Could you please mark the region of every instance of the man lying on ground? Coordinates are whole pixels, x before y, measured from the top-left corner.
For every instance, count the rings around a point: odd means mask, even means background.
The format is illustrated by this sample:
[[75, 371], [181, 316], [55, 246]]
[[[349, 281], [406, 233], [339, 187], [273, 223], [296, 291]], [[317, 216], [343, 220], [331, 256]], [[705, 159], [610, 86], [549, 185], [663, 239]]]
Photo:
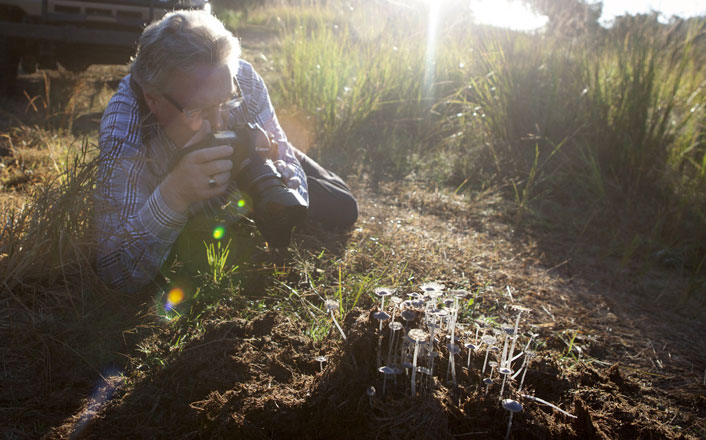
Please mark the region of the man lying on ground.
[[[103, 115], [99, 140], [101, 158], [96, 193], [97, 246], [97, 271], [108, 285], [132, 293], [154, 280], [176, 244], [183, 239], [197, 247], [185, 251], [205, 254], [202, 240], [189, 240], [190, 224], [213, 226], [224, 223], [232, 224], [252, 213], [252, 200], [239, 185], [236, 177], [244, 163], [233, 163], [234, 146], [226, 142], [213, 141], [212, 133], [248, 126], [260, 134], [256, 157], [267, 160], [284, 189], [274, 189], [304, 205], [307, 220], [329, 227], [348, 227], [358, 219], [357, 202], [341, 178], [325, 169], [289, 143], [278, 121], [264, 82], [250, 64], [240, 59], [240, 43], [217, 18], [203, 11], [181, 11], [170, 13], [144, 30], [129, 74], [121, 82]], [[211, 144], [203, 145], [205, 139], [212, 139]], [[260, 219], [264, 223], [278, 219]]]

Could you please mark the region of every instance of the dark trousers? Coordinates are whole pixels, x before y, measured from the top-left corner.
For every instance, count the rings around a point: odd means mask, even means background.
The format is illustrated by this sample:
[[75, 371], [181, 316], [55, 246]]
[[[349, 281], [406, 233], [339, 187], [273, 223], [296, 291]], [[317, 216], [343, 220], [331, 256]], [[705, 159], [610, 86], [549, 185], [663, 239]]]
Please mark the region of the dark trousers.
[[358, 209], [357, 202], [349, 188], [339, 176], [325, 169], [312, 159], [302, 153], [297, 155], [307, 177], [309, 196], [309, 207], [307, 215], [308, 222], [316, 222], [328, 227], [348, 227], [354, 224], [358, 217]]

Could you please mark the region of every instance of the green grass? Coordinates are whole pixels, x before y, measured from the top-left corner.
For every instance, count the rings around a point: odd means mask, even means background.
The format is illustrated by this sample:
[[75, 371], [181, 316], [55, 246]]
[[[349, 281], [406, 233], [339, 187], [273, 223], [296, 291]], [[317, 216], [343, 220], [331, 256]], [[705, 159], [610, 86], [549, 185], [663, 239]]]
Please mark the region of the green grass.
[[[572, 39], [548, 35], [534, 35], [483, 28], [457, 17], [439, 32], [430, 94], [424, 86], [427, 29], [419, 11], [391, 10], [376, 6], [375, 12], [386, 25], [383, 32], [369, 39], [362, 35], [354, 15], [339, 14], [335, 8], [306, 9], [300, 21], [290, 16], [278, 29], [282, 44], [276, 68], [284, 73], [272, 92], [283, 107], [301, 109], [316, 120], [316, 154], [328, 164], [346, 164], [345, 171], [378, 179], [417, 178], [471, 192], [493, 185], [510, 188], [507, 195], [515, 200], [518, 212], [538, 213], [535, 208], [549, 202], [570, 207], [552, 215], [553, 227], [572, 225], [572, 212], [589, 210], [597, 225], [618, 218], [617, 229], [634, 228], [650, 244], [634, 250], [632, 241], [612, 243], [629, 262], [636, 258], [636, 250], [646, 255], [673, 248], [685, 253], [684, 267], [694, 272], [706, 252], [706, 148], [704, 131], [703, 86], [706, 77], [695, 60], [704, 57], [703, 22], [697, 22], [680, 34], [654, 22], [639, 22]], [[576, 234], [591, 226], [584, 223]]]

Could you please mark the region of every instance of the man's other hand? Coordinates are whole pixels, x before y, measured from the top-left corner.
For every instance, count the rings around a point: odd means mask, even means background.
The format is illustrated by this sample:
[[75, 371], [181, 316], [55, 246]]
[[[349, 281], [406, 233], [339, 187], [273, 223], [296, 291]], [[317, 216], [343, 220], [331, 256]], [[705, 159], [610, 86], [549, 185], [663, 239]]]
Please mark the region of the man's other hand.
[[[192, 203], [218, 196], [226, 190], [230, 181], [231, 171], [233, 165], [230, 158], [233, 152], [232, 146], [223, 145], [200, 149], [192, 152], [183, 157], [160, 185], [160, 191], [165, 202], [170, 208], [179, 213], [185, 213]], [[186, 143], [184, 147], [190, 146], [204, 139], [210, 132], [210, 124], [205, 120], [199, 131]]]

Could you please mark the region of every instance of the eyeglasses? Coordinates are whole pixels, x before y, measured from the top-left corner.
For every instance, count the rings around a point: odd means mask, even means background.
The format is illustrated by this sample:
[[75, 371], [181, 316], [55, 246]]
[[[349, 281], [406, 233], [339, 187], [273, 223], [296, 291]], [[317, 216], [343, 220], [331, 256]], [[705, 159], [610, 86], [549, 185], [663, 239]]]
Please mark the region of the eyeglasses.
[[217, 105], [195, 109], [186, 109], [173, 98], [163, 92], [162, 96], [178, 110], [183, 113], [186, 118], [191, 120], [204, 119], [214, 110], [225, 113], [239, 107], [243, 101], [245, 99], [236, 93], [229, 99]]

